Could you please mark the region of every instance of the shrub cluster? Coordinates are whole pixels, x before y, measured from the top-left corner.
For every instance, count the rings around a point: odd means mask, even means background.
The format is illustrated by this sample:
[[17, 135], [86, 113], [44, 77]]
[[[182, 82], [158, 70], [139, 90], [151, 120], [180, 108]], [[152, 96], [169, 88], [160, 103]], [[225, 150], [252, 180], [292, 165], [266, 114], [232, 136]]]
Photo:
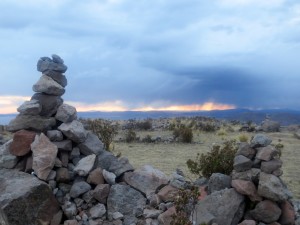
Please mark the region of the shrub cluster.
[[202, 152], [201, 156], [198, 152], [196, 159], [194, 160], [190, 159], [187, 161], [187, 165], [190, 171], [194, 174], [201, 175], [207, 178], [211, 176], [214, 173], [220, 173], [230, 175], [233, 169], [234, 158], [237, 151], [238, 147], [235, 140], [232, 140], [224, 142], [223, 146], [217, 145], [213, 146], [210, 152], [203, 154]]
[[125, 141], [128, 143], [130, 143], [136, 140], [137, 136], [135, 131], [132, 130], [134, 129], [130, 129], [126, 131], [125, 136]]
[[193, 133], [192, 129], [183, 125], [178, 128], [176, 128], [173, 130], [173, 134], [175, 139], [178, 138], [179, 141], [185, 143], [191, 143], [193, 139]]
[[116, 136], [118, 129], [117, 125], [113, 125], [111, 121], [103, 119], [86, 119], [88, 120], [83, 120], [83, 122], [87, 127], [87, 129], [91, 130], [93, 133], [97, 135], [99, 139], [103, 142], [105, 149], [110, 150], [109, 148], [111, 143], [112, 143], [114, 137]]

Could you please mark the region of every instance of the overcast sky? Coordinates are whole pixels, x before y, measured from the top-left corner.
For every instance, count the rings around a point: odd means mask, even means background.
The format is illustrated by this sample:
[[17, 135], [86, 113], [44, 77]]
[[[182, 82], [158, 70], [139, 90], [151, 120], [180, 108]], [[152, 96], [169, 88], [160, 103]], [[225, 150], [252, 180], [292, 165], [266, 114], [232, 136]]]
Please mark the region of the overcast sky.
[[285, 108], [300, 109], [300, 2], [296, 0], [191, 0], [63, 0], [0, 0], [0, 113], [9, 112], [33, 94], [32, 86], [39, 78], [41, 74], [36, 70], [36, 63], [41, 56], [50, 56], [54, 53], [62, 57], [69, 68], [65, 74], [69, 82], [64, 97], [65, 101], [76, 106], [82, 110], [171, 109], [187, 109], [228, 108], [239, 107], [256, 109], [263, 108]]

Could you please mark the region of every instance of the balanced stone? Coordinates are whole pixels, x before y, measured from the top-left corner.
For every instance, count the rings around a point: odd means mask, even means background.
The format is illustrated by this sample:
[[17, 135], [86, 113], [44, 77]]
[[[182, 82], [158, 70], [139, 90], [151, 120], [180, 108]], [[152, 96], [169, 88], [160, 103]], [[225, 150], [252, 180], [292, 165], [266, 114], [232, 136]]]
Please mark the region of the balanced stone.
[[41, 113], [42, 108], [38, 100], [31, 100], [29, 101], [25, 101], [22, 105], [17, 108], [17, 111], [24, 115], [39, 115], [40, 111]]
[[64, 61], [59, 60], [56, 56], [53, 59], [53, 60], [48, 57], [41, 57], [37, 64], [37, 70], [41, 72], [44, 72], [50, 70], [57, 71], [63, 73], [67, 70], [67, 66], [62, 63]]
[[44, 73], [43, 74], [50, 77], [63, 87], [66, 87], [67, 85], [67, 81], [66, 76], [61, 73], [56, 71], [48, 70], [49, 71], [44, 71]]
[[64, 123], [72, 122], [73, 120], [77, 119], [77, 113], [76, 108], [70, 105], [66, 104], [62, 104], [61, 107], [60, 105], [55, 116], [56, 119]]
[[252, 140], [251, 141], [250, 146], [255, 148], [258, 147], [265, 147], [269, 145], [270, 143], [271, 145], [272, 140], [273, 139], [271, 139], [267, 136], [263, 134], [256, 134]]
[[58, 128], [63, 134], [73, 141], [77, 143], [81, 143], [85, 141], [87, 137], [87, 132], [84, 128], [81, 122], [77, 121], [78, 120], [73, 120], [73, 121], [69, 123], [65, 123], [61, 124]]
[[49, 95], [41, 93], [37, 93], [33, 95], [31, 99], [34, 100], [38, 100], [42, 107], [42, 109], [40, 113], [41, 116], [49, 117], [56, 113], [59, 106], [63, 103], [63, 99], [59, 96]]
[[42, 75], [35, 85], [34, 83], [32, 90], [33, 89], [34, 92], [39, 92], [51, 95], [61, 96], [62, 95], [65, 93], [65, 89], [59, 84], [51, 78], [49, 76], [43, 75]]

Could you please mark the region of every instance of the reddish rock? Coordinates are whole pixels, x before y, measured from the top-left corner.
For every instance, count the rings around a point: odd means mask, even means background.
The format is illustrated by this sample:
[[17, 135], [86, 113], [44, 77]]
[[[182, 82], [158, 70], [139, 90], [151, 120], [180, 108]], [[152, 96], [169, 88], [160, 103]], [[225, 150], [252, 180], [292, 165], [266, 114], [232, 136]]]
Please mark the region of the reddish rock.
[[89, 175], [87, 179], [87, 181], [88, 183], [97, 185], [100, 184], [104, 184], [104, 178], [102, 173], [102, 169], [101, 168], [97, 168], [95, 169], [89, 173]]
[[252, 220], [245, 220], [240, 223], [237, 225], [256, 225], [256, 221]]
[[260, 202], [256, 205], [255, 209], [250, 211], [251, 215], [255, 220], [264, 222], [265, 223], [271, 223], [276, 222], [279, 218], [281, 214], [281, 210], [275, 202], [269, 200], [265, 200], [261, 202]]
[[231, 184], [233, 188], [235, 188], [236, 191], [241, 194], [246, 195], [250, 198], [251, 201], [262, 201], [262, 197], [260, 197], [257, 193], [256, 187], [255, 187], [254, 183], [250, 181], [240, 180], [232, 180]]
[[158, 192], [157, 196], [158, 195], [161, 200], [165, 202], [169, 202], [174, 201], [176, 196], [177, 196], [178, 192], [178, 189], [170, 185], [168, 185], [164, 187]]
[[272, 146], [266, 146], [268, 147], [263, 147], [258, 149], [258, 151], [256, 155], [256, 158], [264, 161], [269, 161], [273, 159], [275, 157], [279, 155], [279, 153], [277, 149], [276, 149]]
[[110, 185], [108, 184], [101, 184], [97, 185], [95, 189], [93, 191], [93, 197], [101, 203], [106, 204], [108, 195], [109, 195], [110, 189]]
[[286, 200], [280, 204], [280, 207], [282, 211], [281, 218], [280, 216], [279, 223], [282, 225], [291, 225], [295, 224], [295, 212], [293, 206]]
[[56, 175], [56, 181], [59, 183], [68, 183], [70, 181], [70, 177], [68, 169], [67, 169], [63, 167], [58, 169], [57, 168]]
[[33, 142], [36, 135], [36, 133], [31, 131], [23, 130], [17, 131], [14, 135], [12, 144], [11, 144], [9, 149], [11, 154], [15, 155], [16, 156], [23, 156], [29, 153], [31, 149], [31, 143]]
[[198, 198], [198, 200], [203, 200], [208, 194], [208, 192], [206, 190], [207, 186], [201, 186], [199, 187], [200, 195]]
[[175, 213], [176, 215], [176, 211], [175, 207], [172, 207], [170, 208], [166, 211], [158, 216], [158, 220], [161, 225], [171, 225], [172, 217]]

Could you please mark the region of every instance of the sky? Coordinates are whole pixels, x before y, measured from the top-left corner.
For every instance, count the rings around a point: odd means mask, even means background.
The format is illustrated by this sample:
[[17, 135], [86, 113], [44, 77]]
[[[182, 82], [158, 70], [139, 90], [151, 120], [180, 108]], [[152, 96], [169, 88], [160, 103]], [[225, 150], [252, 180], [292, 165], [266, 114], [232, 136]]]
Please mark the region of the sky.
[[35, 69], [39, 57], [57, 54], [63, 58], [68, 68], [65, 74], [69, 80], [63, 97], [66, 103], [76, 106], [78, 111], [96, 110], [105, 111], [144, 110], [198, 110], [243, 108], [256, 109], [281, 108], [300, 109], [300, 93], [299, 89], [300, 79], [300, 2], [296, 0], [177, 0], [82, 0], [0, 0], [0, 113], [16, 112], [16, 108], [33, 95], [32, 86], [42, 75]]

